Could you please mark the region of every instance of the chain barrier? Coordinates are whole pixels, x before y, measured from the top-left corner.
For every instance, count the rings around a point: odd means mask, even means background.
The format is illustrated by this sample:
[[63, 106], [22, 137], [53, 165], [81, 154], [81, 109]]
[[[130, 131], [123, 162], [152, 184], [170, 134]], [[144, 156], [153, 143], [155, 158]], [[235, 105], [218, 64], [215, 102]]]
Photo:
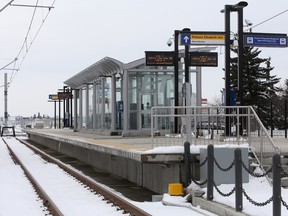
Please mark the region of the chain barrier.
[[205, 181], [201, 182], [197, 182], [197, 181], [192, 179], [192, 180], [196, 185], [201, 186], [202, 186], [207, 183], [208, 180], [206, 179]]
[[287, 204], [283, 199], [281, 195], [281, 202], [284, 207], [286, 207], [287, 211], [288, 209], [288, 205]]
[[[212, 156], [214, 163], [219, 169], [220, 170], [224, 172], [230, 171], [233, 167], [237, 168], [238, 171], [242, 170], [241, 165], [245, 171], [252, 176], [258, 178], [267, 176], [274, 171], [275, 171], [275, 175], [272, 176], [275, 177], [279, 175], [278, 173], [280, 172], [282, 177], [283, 176], [288, 177], [288, 174], [280, 164], [278, 165], [276, 161], [277, 161], [277, 156], [275, 160], [273, 155], [273, 165], [267, 170], [263, 173], [261, 174], [257, 174], [250, 171], [250, 170], [241, 159], [241, 153], [240, 155], [239, 166], [237, 165], [238, 163], [238, 158], [236, 154], [237, 153], [235, 150], [235, 158], [230, 165], [226, 168], [221, 167], [217, 160]], [[262, 207], [267, 205], [272, 202], [273, 202], [273, 196], [275, 196], [275, 192], [274, 190], [272, 195], [269, 199], [264, 202], [257, 202], [250, 197], [243, 188], [242, 189], [242, 195], [241, 194], [241, 188], [240, 190], [236, 190], [236, 183], [233, 189], [229, 192], [225, 193], [220, 190], [215, 183], [214, 178], [213, 181], [213, 187], [212, 185], [207, 187], [207, 192], [209, 187], [209, 192], [214, 187], [219, 194], [224, 197], [226, 197], [231, 196], [235, 191], [236, 195], [235, 197], [236, 199], [236, 203], [239, 202], [240, 198], [238, 197], [244, 195], [247, 200], [252, 204], [258, 207]], [[281, 204], [288, 210], [288, 205], [283, 199], [280, 192], [280, 198], [279, 203], [281, 200]], [[201, 186], [207, 183], [208, 179], [202, 182], [197, 182], [192, 179], [193, 182], [198, 185]], [[204, 161], [198, 165], [203, 166], [208, 160], [207, 156]], [[277, 200], [274, 200], [274, 205], [277, 206]], [[213, 198], [213, 192], [212, 194], [212, 200]], [[242, 197], [240, 202], [242, 203]], [[240, 183], [242, 188], [242, 182], [241, 183]], [[213, 173], [213, 168], [211, 172]], [[237, 210], [237, 205], [236, 208]]]
[[216, 165], [220, 170], [224, 172], [228, 171], [233, 168], [233, 167], [235, 163], [234, 161], [230, 164], [231, 165], [226, 168], [222, 168], [215, 158], [214, 157], [214, 161]]
[[241, 159], [242, 166], [246, 171], [247, 172], [252, 176], [258, 178], [267, 176], [269, 173], [272, 173], [272, 165], [265, 173], [261, 174], [256, 174], [250, 171], [249, 168], [248, 169], [242, 160]]
[[286, 172], [285, 171], [281, 165], [281, 169], [280, 167], [281, 171], [281, 173], [283, 176], [284, 177], [288, 177], [288, 173]]
[[235, 191], [235, 186], [230, 192], [226, 193], [220, 191], [220, 190], [215, 183], [215, 181], [213, 181], [213, 185], [217, 191], [221, 196], [228, 197], [232, 195]]
[[208, 158], [207, 156], [203, 162], [199, 164], [200, 167], [204, 166], [208, 160]]
[[264, 206], [268, 204], [273, 201], [273, 196], [270, 197], [267, 201], [260, 203], [255, 201], [250, 197], [248, 195], [244, 189], [242, 191], [247, 200], [254, 205], [260, 207]]

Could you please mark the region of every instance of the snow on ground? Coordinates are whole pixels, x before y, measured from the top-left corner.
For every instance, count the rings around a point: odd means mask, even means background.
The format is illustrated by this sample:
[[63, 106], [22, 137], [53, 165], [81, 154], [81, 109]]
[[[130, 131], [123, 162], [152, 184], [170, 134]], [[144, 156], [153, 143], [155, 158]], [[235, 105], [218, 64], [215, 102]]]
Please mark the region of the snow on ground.
[[8, 153], [8, 150], [6, 146], [3, 142], [0, 142], [0, 204], [0, 216], [11, 215], [39, 215], [45, 215], [45, 211], [43, 207], [42, 202], [38, 197], [29, 181], [25, 176], [21, 168], [15, 164]]
[[[0, 216], [28, 215], [33, 216], [45, 215], [45, 211], [43, 208], [42, 203], [39, 199], [18, 165], [15, 165], [8, 154], [6, 146], [1, 141], [0, 146]], [[156, 202], [131, 202], [154, 216], [173, 216], [177, 215], [186, 216], [196, 216], [200, 215], [213, 216], [213, 214], [203, 210], [188, 203], [184, 197], [172, 196], [164, 193], [162, 201]], [[264, 202], [272, 196], [272, 189], [265, 177], [257, 178], [250, 176], [249, 183], [243, 184], [244, 189], [251, 198], [257, 202]], [[58, 166], [52, 165], [45, 169], [47, 179], [57, 179], [63, 182], [63, 188], [65, 188], [68, 197], [75, 193], [83, 197], [72, 205], [87, 205], [90, 198], [81, 194], [75, 186], [68, 187], [66, 181], [63, 176], [56, 174], [54, 170]], [[243, 196], [243, 212], [253, 216], [268, 216], [272, 215], [272, 203], [262, 207], [255, 206], [249, 202]], [[222, 197], [214, 188], [214, 201], [220, 202], [235, 208], [235, 194], [228, 197]], [[108, 213], [101, 209], [98, 203], [95, 203], [96, 208], [88, 211], [84, 215], [92, 214], [103, 215], [114, 215], [115, 211]], [[183, 147], [169, 147], [152, 149], [150, 152], [176, 152], [178, 151], [183, 152]], [[35, 156], [35, 154], [18, 147], [14, 146], [26, 159], [36, 163], [30, 156]], [[227, 193], [231, 191], [234, 186], [230, 184], [217, 186], [222, 192]], [[282, 188], [282, 196], [284, 201], [288, 202], [288, 190]], [[37, 166], [33, 166], [35, 173], [43, 172], [43, 167]], [[191, 152], [199, 152], [199, 146], [191, 146]], [[282, 206], [282, 215], [288, 215], [287, 209]], [[83, 215], [76, 210], [73, 214], [66, 215]], [[63, 205], [68, 205], [74, 207], [65, 202], [65, 196], [62, 201]], [[60, 196], [59, 192], [55, 191], [56, 196]], [[225, 147], [232, 147], [232, 145], [225, 145]], [[196, 187], [192, 183], [190, 187]], [[202, 189], [206, 192], [206, 187]], [[50, 185], [53, 191], [53, 185]], [[47, 163], [42, 161], [43, 164]]]
[[[265, 177], [257, 178], [249, 175], [249, 183], [242, 184], [244, 189], [250, 198], [252, 198], [255, 202], [259, 203], [263, 203], [267, 201], [272, 195], [272, 188], [268, 181]], [[261, 207], [252, 204], [243, 196], [243, 212], [249, 215], [254, 216], [271, 216], [273, 213], [273, 202]], [[158, 153], [184, 153], [184, 149], [183, 146], [172, 146], [168, 147], [158, 147], [144, 152], [149, 154]], [[235, 193], [228, 197], [224, 197], [218, 193], [214, 187], [214, 201], [219, 202], [232, 207], [235, 208]], [[224, 145], [216, 145], [213, 147], [218, 148], [218, 147], [222, 148], [246, 148], [250, 146], [247, 144], [236, 145], [234, 144], [226, 144]], [[232, 190], [234, 186], [233, 184], [223, 184], [218, 187], [222, 193], [226, 194]], [[190, 145], [190, 153], [200, 153], [200, 148], [207, 148], [207, 145]], [[284, 201], [288, 203], [288, 189], [282, 188], [282, 197]], [[282, 205], [282, 210], [281, 208], [282, 215], [288, 215], [288, 209]], [[188, 187], [194, 188], [198, 188], [198, 186], [193, 183]], [[201, 189], [206, 192], [206, 188]], [[204, 196], [206, 199], [206, 194]]]
[[[116, 207], [106, 203], [102, 196], [96, 195], [89, 188], [85, 188], [79, 181], [69, 175], [63, 170], [56, 165], [45, 161], [25, 146], [21, 144], [16, 139], [6, 139], [9, 146], [18, 156], [28, 169], [33, 176], [41, 185], [41, 186], [45, 191], [58, 206], [65, 216], [68, 215], [74, 216], [83, 215], [87, 216], [96, 214], [101, 216], [112, 215], [124, 215], [122, 211], [118, 211]], [[26, 186], [30, 189], [31, 185], [27, 184], [21, 186], [14, 182], [15, 176], [10, 176], [11, 178], [0, 178], [1, 192], [1, 198], [0, 205], [2, 205], [2, 200], [6, 200], [9, 204], [9, 206], [0, 206], [0, 216], [23, 215], [35, 216], [42, 215], [39, 213], [29, 212], [28, 208], [27, 213], [23, 214], [22, 205], [23, 200], [18, 200], [18, 194], [23, 197], [36, 192], [27, 192]], [[7, 161], [13, 161], [8, 156], [5, 144], [2, 141], [0, 150], [2, 153], [6, 151], [6, 155]], [[34, 206], [33, 202], [29, 203], [32, 198], [29, 201], [25, 201], [25, 207]], [[17, 180], [25, 179], [23, 172], [18, 170], [22, 177]], [[3, 185], [10, 184], [11, 186], [9, 190]], [[14, 165], [14, 167], [19, 167], [19, 165]], [[11, 171], [6, 170], [6, 174]], [[10, 212], [12, 208], [14, 212]], [[17, 194], [10, 194], [15, 192]], [[12, 179], [12, 186], [11, 184], [11, 180]]]
[[[53, 200], [60, 201], [61, 204], [60, 209], [65, 208], [65, 216], [100, 215], [98, 216], [123, 215], [120, 211], [115, 211], [116, 207], [110, 206], [110, 209], [104, 206], [107, 202], [103, 202], [101, 196], [95, 195], [86, 189], [83, 191], [76, 181], [71, 181], [72, 178], [66, 174], [63, 170], [59, 170], [57, 166], [46, 162], [23, 145], [18, 145], [14, 139], [7, 139], [9, 146], [13, 148], [17, 153], [21, 154], [21, 160], [25, 161], [37, 179], [41, 179], [42, 186], [51, 195]], [[28, 181], [20, 167], [14, 163], [8, 154], [7, 146], [1, 140], [0, 145], [0, 172], [1, 176], [0, 181], [0, 216], [14, 216], [25, 215], [34, 216], [45, 215], [42, 205], [42, 201], [37, 196], [33, 188]], [[172, 197], [167, 194], [163, 198], [171, 205], [179, 205], [184, 207], [171, 206], [163, 205], [162, 202], [131, 202], [148, 212], [154, 216], [174, 216], [178, 214], [185, 216], [191, 215], [198, 216], [202, 215], [203, 210], [195, 208], [181, 197]], [[208, 212], [203, 215], [212, 216], [215, 215]], [[61, 190], [54, 186], [61, 184]], [[72, 197], [72, 204], [66, 201]], [[86, 210], [83, 212], [84, 205]]]

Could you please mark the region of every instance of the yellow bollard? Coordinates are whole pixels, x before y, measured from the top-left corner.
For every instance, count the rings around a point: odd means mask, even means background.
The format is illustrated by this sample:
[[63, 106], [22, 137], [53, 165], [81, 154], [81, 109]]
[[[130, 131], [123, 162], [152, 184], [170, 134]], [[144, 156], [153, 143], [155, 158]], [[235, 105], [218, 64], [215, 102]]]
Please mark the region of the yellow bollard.
[[168, 194], [174, 196], [179, 196], [183, 195], [183, 185], [180, 183], [172, 183], [168, 185]]

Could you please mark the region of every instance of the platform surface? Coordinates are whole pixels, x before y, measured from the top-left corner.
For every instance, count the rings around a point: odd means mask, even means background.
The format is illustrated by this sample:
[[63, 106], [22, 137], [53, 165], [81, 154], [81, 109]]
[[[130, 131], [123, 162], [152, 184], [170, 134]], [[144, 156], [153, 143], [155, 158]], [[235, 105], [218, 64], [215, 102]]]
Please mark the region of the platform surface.
[[[145, 154], [145, 151], [153, 149], [152, 141], [151, 137], [127, 137], [106, 135], [100, 134], [96, 132], [91, 131], [79, 132], [75, 132], [71, 129], [25, 129], [24, 132], [29, 133], [34, 133], [41, 134], [44, 136], [52, 137], [55, 139], [63, 139], [81, 143], [88, 143], [96, 146], [100, 146], [106, 149], [110, 149], [128, 152], [135, 154]], [[288, 139], [282, 138], [272, 138], [275, 145], [281, 149], [281, 153], [288, 154]]]

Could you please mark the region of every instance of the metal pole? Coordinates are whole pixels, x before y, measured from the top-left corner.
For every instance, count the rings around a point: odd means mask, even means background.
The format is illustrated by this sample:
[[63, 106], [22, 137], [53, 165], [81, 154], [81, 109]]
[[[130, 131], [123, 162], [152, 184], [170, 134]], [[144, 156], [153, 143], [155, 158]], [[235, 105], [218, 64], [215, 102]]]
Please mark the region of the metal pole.
[[57, 101], [55, 99], [54, 101], [54, 129], [56, 129], [56, 123], [57, 119], [56, 121], [56, 114], [57, 116], [56, 111], [56, 105]]
[[238, 93], [240, 105], [243, 106], [243, 70], [244, 54], [243, 31], [243, 8], [239, 8], [238, 11]]
[[175, 30], [174, 33], [174, 77], [174, 83], [175, 88], [174, 91], [174, 106], [176, 107], [174, 111], [175, 116], [174, 119], [174, 133], [178, 133], [178, 118], [177, 116], [178, 112], [177, 108], [179, 105], [179, 67], [178, 63], [179, 53], [178, 40], [179, 34], [179, 30]]
[[[243, 9], [242, 7], [238, 9], [238, 93], [240, 106], [243, 106], [243, 77], [244, 64], [243, 66], [244, 60], [244, 51], [243, 32]], [[243, 118], [241, 116], [238, 123], [239, 127], [239, 133], [242, 137], [243, 133], [243, 121], [242, 123]], [[240, 115], [242, 115], [242, 109], [240, 109]]]
[[[63, 98], [63, 129], [66, 125], [65, 124], [65, 104], [66, 100], [67, 99]], [[63, 92], [67, 91], [66, 90], [66, 86], [63, 86]]]
[[8, 115], [8, 111], [7, 107], [8, 107], [7, 103], [8, 97], [7, 98], [8, 94], [8, 90], [7, 77], [7, 73], [4, 73], [4, 126], [7, 127]]
[[281, 216], [281, 174], [280, 170], [281, 164], [281, 159], [279, 154], [275, 154], [272, 159], [273, 161], [272, 169], [273, 175], [273, 216]]
[[285, 138], [287, 138], [287, 100], [285, 100], [284, 107], [284, 115], [285, 123], [284, 121], [285, 129]]
[[[230, 12], [231, 6], [229, 5], [225, 5], [225, 106], [230, 106]], [[230, 109], [226, 107], [225, 111], [227, 118], [226, 116], [225, 128], [225, 132], [226, 136], [229, 136], [230, 134], [230, 121], [229, 117]]]
[[236, 211], [242, 211], [243, 207], [242, 186], [242, 163], [241, 165], [242, 158], [241, 151], [238, 147], [234, 152], [235, 170], [235, 207]]
[[70, 88], [71, 97], [70, 102], [70, 108], [71, 106], [70, 113], [71, 111], [70, 116], [70, 128], [73, 128], [73, 95], [72, 88]]
[[209, 144], [207, 148], [207, 200], [213, 201], [213, 191], [214, 173], [214, 146], [211, 144]]
[[75, 133], [78, 129], [78, 113], [77, 115], [78, 111], [78, 106], [77, 101], [78, 103], [78, 97], [79, 91], [80, 90], [76, 89], [74, 91], [74, 125], [73, 123], [74, 127], [74, 131]]
[[225, 5], [225, 94], [226, 92], [225, 100], [225, 104], [226, 106], [230, 106], [230, 10], [231, 6], [229, 5]]
[[[70, 110], [70, 100], [69, 96], [66, 100], [66, 115], [65, 113], [66, 117], [66, 127], [70, 127], [70, 122], [69, 124], [70, 120], [70, 114], [69, 116]], [[67, 92], [70, 92], [69, 88], [68, 90], [67, 88]]]
[[272, 138], [273, 136], [273, 104], [271, 100], [270, 105], [270, 134]]
[[190, 143], [186, 141], [184, 144], [184, 158], [185, 174], [185, 187], [188, 187], [190, 185], [191, 181], [191, 159], [190, 161], [191, 157], [190, 148]]
[[58, 114], [59, 118], [58, 116], [59, 120], [58, 118], [58, 124], [59, 128], [58, 126], [59, 130], [61, 127], [61, 99], [59, 99], [59, 105], [58, 103], [59, 107], [59, 110], [58, 108], [59, 116]]
[[190, 83], [189, 68], [189, 61], [190, 63], [189, 59], [190, 61], [189, 56], [189, 45], [185, 45], [185, 83]]

